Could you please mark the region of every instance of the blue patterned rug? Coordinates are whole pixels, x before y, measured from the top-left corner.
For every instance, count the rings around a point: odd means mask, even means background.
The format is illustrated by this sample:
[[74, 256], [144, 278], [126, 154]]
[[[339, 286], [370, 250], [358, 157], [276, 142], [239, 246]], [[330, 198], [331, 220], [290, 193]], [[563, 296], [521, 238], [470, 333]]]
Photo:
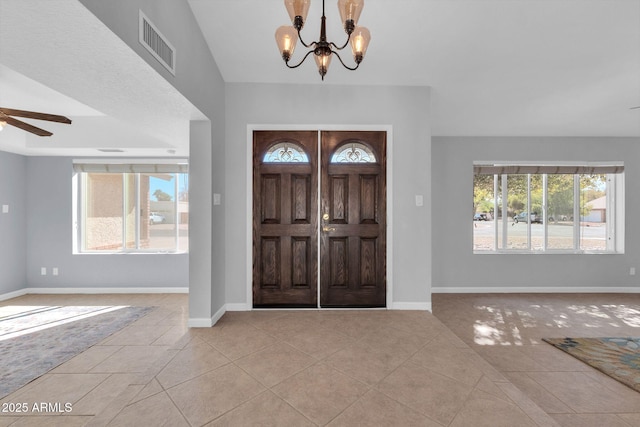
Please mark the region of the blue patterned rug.
[[52, 306], [30, 307], [20, 306], [2, 306], [0, 310], [0, 382], [0, 399], [51, 370], [150, 312], [155, 307], [105, 306]]
[[635, 390], [640, 392], [640, 338], [607, 337], [605, 338], [543, 338], [544, 341], [582, 361]]

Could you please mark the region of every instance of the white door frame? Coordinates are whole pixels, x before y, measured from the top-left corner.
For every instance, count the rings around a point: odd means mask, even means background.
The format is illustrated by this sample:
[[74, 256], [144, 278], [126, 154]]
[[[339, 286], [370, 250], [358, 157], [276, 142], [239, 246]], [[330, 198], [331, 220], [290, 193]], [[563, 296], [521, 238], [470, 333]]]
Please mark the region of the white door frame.
[[[310, 130], [319, 132], [324, 131], [381, 131], [386, 132], [386, 179], [387, 183], [386, 198], [387, 207], [386, 228], [386, 309], [393, 309], [393, 201], [393, 161], [392, 156], [393, 134], [391, 125], [255, 125], [249, 124], [247, 128], [246, 187], [246, 310], [253, 310], [253, 194], [253, 132], [258, 131], [271, 131], [275, 130], [292, 131]], [[318, 293], [320, 289], [320, 283], [318, 282]], [[318, 309], [320, 302], [318, 297]], [[320, 167], [320, 160], [317, 166]], [[320, 270], [318, 267], [318, 275]]]

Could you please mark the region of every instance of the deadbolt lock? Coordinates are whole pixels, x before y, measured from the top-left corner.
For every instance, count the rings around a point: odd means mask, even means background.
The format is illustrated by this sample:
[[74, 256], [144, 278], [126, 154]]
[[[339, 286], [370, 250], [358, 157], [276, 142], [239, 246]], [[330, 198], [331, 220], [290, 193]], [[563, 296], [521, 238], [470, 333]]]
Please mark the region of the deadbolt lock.
[[329, 220], [329, 215], [330, 214], [326, 213], [324, 215], [323, 213], [322, 219], [325, 221]]

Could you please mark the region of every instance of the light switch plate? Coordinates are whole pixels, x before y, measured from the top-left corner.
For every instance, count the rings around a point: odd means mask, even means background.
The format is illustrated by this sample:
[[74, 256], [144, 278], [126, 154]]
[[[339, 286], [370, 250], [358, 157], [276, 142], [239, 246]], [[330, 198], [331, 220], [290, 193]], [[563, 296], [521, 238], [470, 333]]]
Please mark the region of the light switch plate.
[[415, 203], [417, 207], [423, 206], [424, 202], [423, 197], [422, 195], [415, 195]]
[[9, 205], [4, 204], [3, 206], [2, 204], [2, 213], [8, 213], [9, 211]]
[[220, 205], [221, 203], [221, 194], [217, 193], [214, 193], [213, 196], [213, 204], [216, 205]]

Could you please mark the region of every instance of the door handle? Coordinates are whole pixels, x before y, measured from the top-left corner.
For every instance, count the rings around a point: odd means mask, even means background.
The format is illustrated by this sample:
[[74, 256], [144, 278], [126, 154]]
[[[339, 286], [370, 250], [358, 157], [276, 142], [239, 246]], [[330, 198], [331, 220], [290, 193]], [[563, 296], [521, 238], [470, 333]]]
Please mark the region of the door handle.
[[329, 232], [337, 230], [333, 227], [323, 226], [322, 229], [323, 232]]

